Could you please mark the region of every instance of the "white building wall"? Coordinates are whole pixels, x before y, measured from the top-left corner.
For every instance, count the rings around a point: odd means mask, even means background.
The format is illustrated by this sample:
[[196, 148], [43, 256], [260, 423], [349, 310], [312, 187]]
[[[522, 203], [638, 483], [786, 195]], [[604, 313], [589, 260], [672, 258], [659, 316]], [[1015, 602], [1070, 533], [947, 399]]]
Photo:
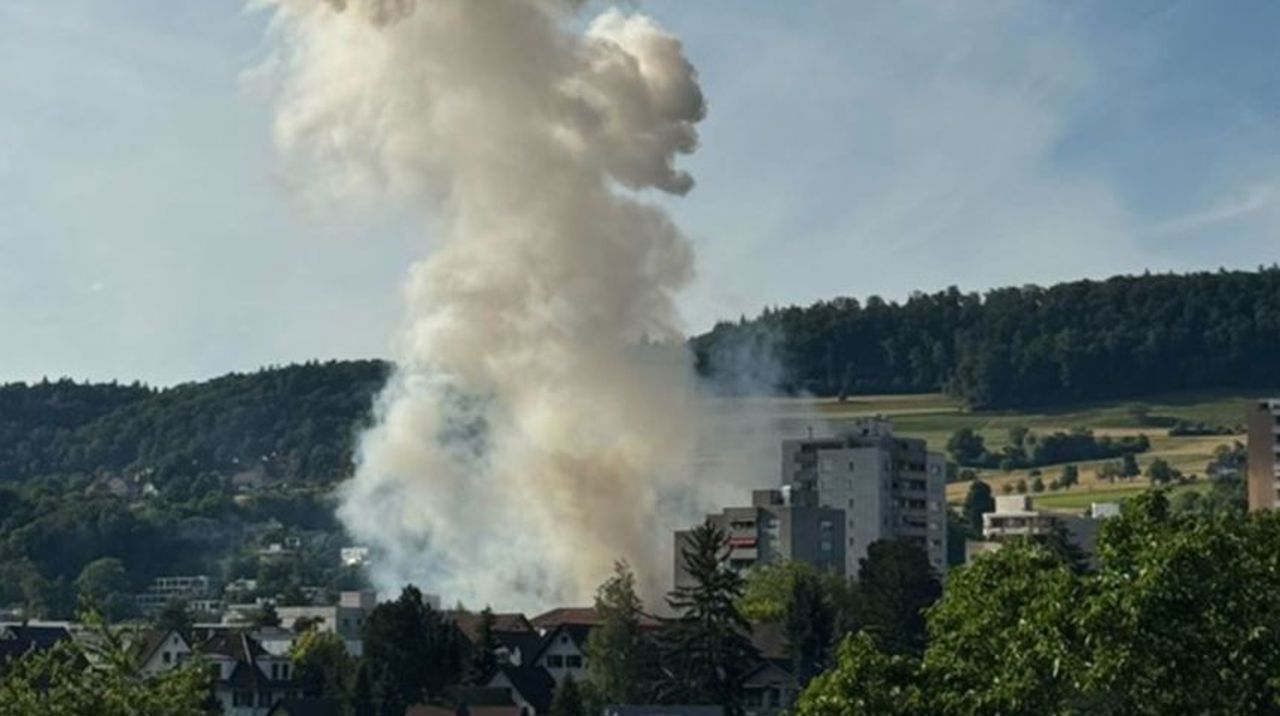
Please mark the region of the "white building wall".
[[585, 656], [570, 636], [563, 631], [556, 635], [553, 643], [547, 646], [539, 658], [537, 664], [547, 670], [558, 686], [562, 683], [566, 677], [571, 675], [575, 682], [581, 683], [586, 677], [586, 661]]

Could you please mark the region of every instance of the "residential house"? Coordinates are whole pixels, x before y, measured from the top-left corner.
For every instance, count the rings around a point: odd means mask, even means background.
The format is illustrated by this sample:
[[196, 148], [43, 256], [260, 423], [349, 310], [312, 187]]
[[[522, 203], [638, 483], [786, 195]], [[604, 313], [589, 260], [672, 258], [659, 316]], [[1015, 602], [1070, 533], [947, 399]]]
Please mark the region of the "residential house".
[[153, 676], [166, 671], [183, 663], [190, 657], [192, 649], [187, 640], [176, 630], [163, 630], [147, 629], [138, 633], [134, 640], [138, 654], [139, 672], [145, 676]]
[[34, 625], [27, 623], [16, 623], [14, 624], [0, 624], [0, 667], [5, 661], [20, 657], [30, 652], [46, 650], [58, 643], [73, 638], [70, 631], [65, 625]]
[[293, 680], [292, 663], [289, 658], [270, 654], [255, 640], [245, 632], [229, 630], [216, 633], [198, 647], [198, 651], [208, 664], [213, 682], [213, 693], [225, 716], [265, 716], [281, 700], [300, 697], [299, 688]]
[[585, 647], [591, 626], [586, 624], [562, 623], [544, 635], [540, 649], [532, 658], [532, 665], [545, 669], [558, 686], [571, 676], [575, 681], [582, 682], [586, 677], [586, 662]]
[[794, 705], [799, 692], [799, 684], [785, 660], [763, 659], [746, 674], [742, 685], [745, 716], [772, 716]]
[[500, 664], [497, 671], [485, 686], [504, 690], [518, 708], [518, 716], [546, 716], [549, 712], [554, 690], [557, 684], [546, 669], [533, 665], [524, 665]]
[[[494, 613], [491, 632], [497, 643], [495, 654], [498, 663], [505, 664], [521, 665], [533, 658], [542, 645], [542, 636], [522, 613]], [[482, 618], [482, 613], [463, 610], [451, 610], [443, 613], [446, 619], [452, 620], [474, 648], [479, 638]]]

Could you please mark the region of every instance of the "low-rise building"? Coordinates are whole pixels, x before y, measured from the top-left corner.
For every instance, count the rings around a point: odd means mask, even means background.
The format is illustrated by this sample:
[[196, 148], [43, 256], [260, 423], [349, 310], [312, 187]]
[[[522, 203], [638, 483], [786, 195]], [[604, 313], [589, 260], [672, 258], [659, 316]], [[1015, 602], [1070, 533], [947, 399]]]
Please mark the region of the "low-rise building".
[[1032, 508], [1030, 497], [1026, 495], [1003, 495], [995, 498], [995, 511], [983, 514], [983, 538], [989, 541], [998, 541], [1012, 537], [1044, 537], [1052, 534], [1058, 522], [1057, 517], [1049, 513], [1038, 511]]
[[1120, 504], [1111, 502], [1092, 502], [1089, 509], [1084, 515], [1063, 514], [1033, 509], [1030, 496], [1022, 495], [997, 496], [995, 510], [983, 515], [983, 540], [966, 542], [966, 561], [971, 561], [980, 555], [998, 550], [1003, 543], [1011, 539], [1047, 539], [1058, 536], [1068, 545], [1079, 550], [1082, 555], [1092, 560], [1103, 520], [1120, 515]]
[[190, 658], [192, 651], [190, 643], [177, 630], [164, 630], [146, 629], [136, 634], [134, 641], [140, 673], [144, 676], [155, 676], [184, 663]]
[[222, 612], [224, 604], [215, 592], [212, 578], [206, 575], [191, 575], [189, 576], [167, 576], [155, 578], [145, 591], [135, 596], [135, 600], [140, 611], [145, 615], [152, 615], [160, 611], [171, 602], [184, 602], [192, 611], [211, 614]]
[[377, 604], [376, 593], [370, 590], [341, 592], [338, 604], [322, 606], [278, 606], [275, 610], [282, 626], [292, 628], [301, 620], [314, 622], [319, 630], [335, 634], [342, 639], [349, 653], [356, 657], [362, 654], [361, 631], [364, 620]]
[[579, 683], [586, 678], [587, 661], [585, 645], [592, 626], [566, 623], [555, 628], [544, 636], [540, 650], [532, 657], [532, 665], [546, 670], [558, 686], [563, 684], [568, 677]]
[[[819, 506], [817, 492], [785, 486], [781, 489], [753, 490], [751, 507], [726, 507], [721, 513], [708, 515], [706, 520], [720, 528], [726, 535], [730, 546], [729, 564], [734, 570], [744, 571], [758, 565], [787, 560], [803, 561], [842, 575], [846, 573], [845, 520], [842, 510]], [[689, 531], [680, 531], [675, 534], [673, 565], [676, 586], [690, 583], [682, 556], [688, 545]]]

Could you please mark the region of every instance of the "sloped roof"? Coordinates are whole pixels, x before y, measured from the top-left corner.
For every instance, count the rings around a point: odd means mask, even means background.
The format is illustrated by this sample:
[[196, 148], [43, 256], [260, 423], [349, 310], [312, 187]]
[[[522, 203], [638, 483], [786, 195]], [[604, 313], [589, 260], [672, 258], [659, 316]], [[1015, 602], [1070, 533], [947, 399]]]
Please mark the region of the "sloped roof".
[[241, 631], [222, 631], [214, 634], [200, 645], [199, 651], [204, 654], [215, 654], [225, 656], [240, 661], [251, 662], [268, 654], [258, 641]]
[[14, 640], [23, 641], [39, 649], [47, 648], [60, 641], [72, 638], [67, 628], [59, 626], [13, 624], [4, 628], [13, 635]]
[[540, 614], [532, 618], [530, 622], [534, 627], [540, 630], [549, 630], [567, 623], [571, 624], [594, 625], [600, 620], [594, 607], [561, 607]]
[[136, 648], [138, 652], [140, 664], [146, 664], [160, 647], [168, 640], [171, 635], [177, 635], [181, 639], [184, 646], [188, 646], [186, 640], [174, 630], [168, 630], [146, 629], [139, 633], [136, 642]]
[[[573, 624], [589, 626], [594, 626], [600, 622], [600, 617], [594, 607], [562, 607], [547, 611], [532, 618], [528, 621], [534, 628], [540, 631], [548, 631], [562, 624]], [[656, 628], [662, 625], [661, 620], [648, 614], [641, 613], [638, 619], [640, 626], [647, 628]]]
[[[452, 610], [443, 613], [445, 618], [454, 622], [472, 643], [478, 638], [482, 620], [482, 613], [462, 610]], [[534, 627], [522, 613], [494, 613], [493, 632], [534, 632]]]
[[530, 662], [536, 661], [563, 635], [567, 635], [579, 650], [585, 651], [586, 642], [589, 636], [592, 625], [564, 623], [556, 627], [546, 634], [536, 652], [531, 655]]
[[790, 665], [781, 660], [773, 659], [762, 659], [743, 675], [744, 683], [756, 682], [763, 683], [768, 683], [776, 681], [785, 681], [794, 684], [796, 680], [791, 671]]
[[546, 670], [540, 667], [529, 665], [516, 666], [512, 665], [501, 665], [498, 669], [498, 675], [503, 675], [517, 693], [533, 707], [537, 713], [546, 713], [550, 706], [555, 685], [555, 681]]
[[496, 631], [494, 635], [500, 644], [510, 650], [519, 650], [523, 660], [531, 660], [540, 651], [543, 639], [536, 631]]
[[751, 641], [763, 659], [788, 659], [787, 643], [783, 625], [779, 623], [768, 622], [752, 623]]

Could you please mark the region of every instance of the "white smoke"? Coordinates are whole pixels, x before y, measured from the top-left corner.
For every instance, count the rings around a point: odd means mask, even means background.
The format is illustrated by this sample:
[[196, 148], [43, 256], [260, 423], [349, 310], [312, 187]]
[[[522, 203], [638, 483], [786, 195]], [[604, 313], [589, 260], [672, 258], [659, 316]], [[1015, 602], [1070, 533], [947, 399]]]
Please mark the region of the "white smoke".
[[694, 150], [705, 101], [679, 41], [645, 17], [606, 10], [581, 35], [573, 30], [579, 0], [269, 0], [278, 49], [277, 141], [320, 190], [339, 197], [390, 197], [419, 204], [438, 226], [436, 249], [412, 268], [406, 292], [407, 322], [394, 350], [398, 369], [380, 398], [376, 425], [363, 436], [355, 477], [344, 488], [340, 516], [354, 537], [376, 548], [379, 585], [390, 590], [409, 580], [450, 600], [524, 606], [587, 599], [616, 559], [628, 558], [654, 593], [669, 580], [671, 528], [688, 518], [690, 481], [687, 468], [698, 413], [673, 295], [693, 278], [691, 246], [663, 212], [626, 190], [690, 191], [692, 178], [674, 167], [674, 156]]

